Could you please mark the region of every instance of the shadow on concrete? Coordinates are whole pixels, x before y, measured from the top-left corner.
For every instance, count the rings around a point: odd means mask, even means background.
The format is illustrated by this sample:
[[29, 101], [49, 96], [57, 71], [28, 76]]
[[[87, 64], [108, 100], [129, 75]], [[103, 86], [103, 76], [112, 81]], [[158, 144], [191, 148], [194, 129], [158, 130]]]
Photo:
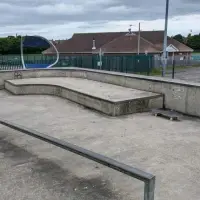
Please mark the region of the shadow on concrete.
[[[6, 139], [6, 137], [2, 137], [0, 140], [0, 153], [3, 154], [3, 159], [8, 159], [11, 163], [12, 167], [14, 167], [29, 163], [28, 167], [31, 167], [31, 172], [30, 176], [40, 180], [41, 184], [42, 182], [48, 190], [52, 190], [57, 193], [61, 196], [71, 200], [71, 199], [76, 200], [80, 199], [83, 200], [117, 200], [121, 199], [118, 194], [112, 191], [112, 187], [110, 181], [106, 180], [99, 176], [91, 178], [86, 179], [78, 177], [68, 170], [64, 169], [52, 160], [46, 159], [42, 159], [28, 151], [24, 148], [16, 145]], [[40, 187], [39, 185], [36, 187]]]

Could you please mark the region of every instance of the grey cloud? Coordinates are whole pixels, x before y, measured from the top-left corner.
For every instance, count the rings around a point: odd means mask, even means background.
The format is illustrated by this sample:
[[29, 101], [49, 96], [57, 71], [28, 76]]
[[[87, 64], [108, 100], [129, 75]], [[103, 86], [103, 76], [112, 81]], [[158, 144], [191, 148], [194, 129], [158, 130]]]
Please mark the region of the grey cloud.
[[[84, 21], [89, 22], [115, 20], [152, 20], [157, 19], [164, 18], [165, 6], [165, 0], [107, 0], [39, 0], [1, 0], [0, 5], [0, 11], [1, 15], [0, 22], [1, 27], [4, 26], [20, 25], [37, 24], [61, 24], [69, 22], [82, 22]], [[200, 0], [170, 0], [170, 16], [186, 15], [191, 14], [200, 13]], [[63, 7], [62, 11], [56, 8], [59, 4]], [[116, 12], [107, 12], [106, 9], [111, 10]], [[72, 5], [77, 6], [79, 12], [75, 10], [77, 9]], [[66, 8], [69, 3], [71, 6], [70, 8]], [[123, 8], [123, 12], [120, 12], [120, 8]], [[115, 9], [110, 9], [114, 7]], [[48, 8], [50, 10], [48, 13]], [[116, 9], [119, 7], [119, 10]]]
[[199, 0], [181, 0], [185, 3], [194, 4], [192, 3], [196, 4], [199, 4]]

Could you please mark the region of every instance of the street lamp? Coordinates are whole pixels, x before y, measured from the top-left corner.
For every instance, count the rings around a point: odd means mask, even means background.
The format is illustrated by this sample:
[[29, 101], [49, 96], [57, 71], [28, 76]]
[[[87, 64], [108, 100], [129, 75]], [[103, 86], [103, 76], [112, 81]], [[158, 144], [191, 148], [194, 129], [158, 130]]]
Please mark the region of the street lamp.
[[166, 0], [166, 6], [165, 21], [165, 27], [164, 36], [163, 51], [163, 63], [162, 76], [164, 77], [165, 75], [167, 63], [167, 37], [168, 33], [167, 35], [168, 25], [168, 18], [169, 4], [169, 0]]
[[140, 53], [140, 36], [141, 38], [140, 33], [141, 35], [140, 31], [141, 33], [140, 22], [139, 23], [138, 36], [138, 56]]
[[[140, 45], [141, 31], [141, 24], [139, 21], [138, 28], [138, 44], [137, 53], [139, 56], [140, 52]], [[137, 27], [136, 25], [130, 25], [129, 34], [131, 34], [132, 33], [131, 28], [132, 26]]]

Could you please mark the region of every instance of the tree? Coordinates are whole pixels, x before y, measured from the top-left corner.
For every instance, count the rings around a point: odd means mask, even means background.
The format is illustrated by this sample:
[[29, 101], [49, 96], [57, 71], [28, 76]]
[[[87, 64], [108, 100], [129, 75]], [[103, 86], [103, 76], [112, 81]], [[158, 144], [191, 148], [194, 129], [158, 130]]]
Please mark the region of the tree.
[[[9, 36], [4, 38], [0, 38], [0, 54], [6, 55], [7, 54], [20, 54], [20, 50], [21, 36], [17, 36], [17, 35], [15, 36]], [[38, 54], [45, 50], [46, 49], [42, 48], [38, 47], [39, 48], [24, 48], [24, 54]]]
[[186, 42], [185, 41], [185, 37], [180, 34], [178, 34], [173, 37], [173, 38], [178, 41], [182, 43]]
[[187, 37], [182, 36], [184, 35], [178, 34], [172, 37], [174, 39], [180, 42], [185, 44], [196, 51], [200, 51], [200, 33], [195, 35], [192, 35], [190, 32], [187, 36]]
[[188, 37], [187, 41], [187, 45], [193, 49], [196, 50], [200, 50], [200, 34], [196, 35], [195, 35]]

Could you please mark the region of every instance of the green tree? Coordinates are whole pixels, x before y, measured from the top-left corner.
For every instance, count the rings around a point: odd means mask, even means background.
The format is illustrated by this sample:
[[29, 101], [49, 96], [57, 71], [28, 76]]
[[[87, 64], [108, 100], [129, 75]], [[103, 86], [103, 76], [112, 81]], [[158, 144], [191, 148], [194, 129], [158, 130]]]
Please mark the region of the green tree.
[[173, 37], [173, 38], [178, 41], [182, 43], [186, 42], [185, 41], [185, 37], [180, 34], [178, 34]]
[[[21, 36], [7, 36], [9, 37], [1, 38], [0, 39], [0, 54], [4, 55], [9, 54], [20, 54], [20, 50]], [[38, 54], [45, 50], [44, 48], [24, 48], [24, 53], [27, 54]]]
[[195, 50], [200, 50], [200, 34], [196, 35], [195, 35], [188, 37], [187, 41], [187, 45]]

